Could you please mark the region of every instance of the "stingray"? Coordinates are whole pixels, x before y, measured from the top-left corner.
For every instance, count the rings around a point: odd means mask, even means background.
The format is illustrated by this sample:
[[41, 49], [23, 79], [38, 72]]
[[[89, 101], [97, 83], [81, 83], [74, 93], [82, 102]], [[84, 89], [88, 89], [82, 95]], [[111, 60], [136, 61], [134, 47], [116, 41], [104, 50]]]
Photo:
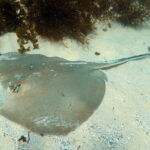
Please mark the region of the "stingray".
[[99, 106], [104, 96], [105, 92], [105, 81], [107, 81], [107, 77], [103, 71], [105, 69], [109, 69], [132, 60], [136, 60], [145, 58], [150, 56], [150, 54], [145, 54], [116, 60], [106, 61], [99, 63], [94, 62], [76, 61], [69, 61], [62, 58], [54, 57], [47, 57], [42, 55], [36, 54], [28, 54], [8, 53], [0, 56], [0, 80], [2, 91], [0, 99], [0, 114], [12, 121], [13, 121], [40, 135], [52, 134], [53, 135], [65, 135], [73, 131], [89, 118]]

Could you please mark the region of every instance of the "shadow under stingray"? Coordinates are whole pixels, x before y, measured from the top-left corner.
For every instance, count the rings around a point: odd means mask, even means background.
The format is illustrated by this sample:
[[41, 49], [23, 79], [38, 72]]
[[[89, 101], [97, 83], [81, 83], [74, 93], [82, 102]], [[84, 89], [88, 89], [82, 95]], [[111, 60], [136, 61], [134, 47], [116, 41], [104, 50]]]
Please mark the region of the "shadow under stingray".
[[20, 124], [34, 132], [40, 134], [44, 134], [65, 135], [74, 130], [90, 117], [100, 104], [104, 96], [105, 90], [105, 82], [107, 79], [105, 75], [101, 69], [108, 69], [131, 60], [135, 60], [147, 57], [150, 57], [150, 54], [139, 55], [137, 56], [121, 59], [100, 63], [77, 61], [68, 61], [64, 59], [56, 57], [48, 57], [41, 55], [29, 54], [7, 53], [7, 54], [0, 56], [0, 81], [4, 90], [4, 100], [0, 99], [0, 114], [9, 119], [15, 122]]

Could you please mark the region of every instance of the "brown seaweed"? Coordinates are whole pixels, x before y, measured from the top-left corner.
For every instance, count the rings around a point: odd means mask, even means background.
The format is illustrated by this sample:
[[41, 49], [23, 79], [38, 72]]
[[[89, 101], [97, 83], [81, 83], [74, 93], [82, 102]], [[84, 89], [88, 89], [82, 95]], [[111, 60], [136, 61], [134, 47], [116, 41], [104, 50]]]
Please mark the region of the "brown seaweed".
[[37, 37], [39, 36], [45, 39], [56, 42], [62, 40], [66, 38], [74, 39], [79, 42], [83, 44], [88, 43], [86, 36], [96, 30], [95, 23], [98, 20], [102, 21], [105, 20], [116, 20], [124, 25], [130, 26], [134, 26], [141, 25], [145, 21], [150, 19], [150, 10], [148, 6], [149, 2], [144, 0], [71, 0], [67, 1], [63, 0], [20, 0], [20, 2], [16, 2], [15, 0], [0, 0], [0, 35], [9, 32], [16, 32], [18, 39], [18, 44], [20, 45], [19, 52], [22, 53], [31, 49], [27, 46], [28, 42], [32, 42], [33, 48], [38, 48], [38, 42]]
[[19, 8], [19, 3], [15, 2], [14, 2], [11, 0], [0, 0], [0, 35], [8, 32], [15, 32], [17, 27], [18, 27], [20, 20], [19, 20], [16, 12]]
[[149, 9], [147, 9], [144, 5], [140, 5], [137, 0], [115, 0], [113, 3], [113, 9], [114, 13], [118, 14], [119, 16], [115, 19], [119, 22], [124, 25], [129, 26], [136, 26], [143, 23], [145, 21], [150, 19], [150, 13]]

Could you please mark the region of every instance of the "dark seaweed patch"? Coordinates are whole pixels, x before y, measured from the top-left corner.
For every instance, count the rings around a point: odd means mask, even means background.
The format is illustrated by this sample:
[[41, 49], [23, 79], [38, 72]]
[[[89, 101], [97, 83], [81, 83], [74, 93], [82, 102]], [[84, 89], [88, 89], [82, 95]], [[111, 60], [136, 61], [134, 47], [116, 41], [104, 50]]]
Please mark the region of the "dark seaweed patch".
[[30, 47], [26, 46], [30, 41], [35, 49], [39, 47], [38, 43], [37, 36], [39, 36], [45, 39], [56, 42], [64, 39], [69, 38], [74, 39], [83, 44], [88, 42], [86, 38], [88, 34], [92, 32], [96, 29], [94, 25], [97, 20], [116, 20], [124, 25], [131, 26], [136, 26], [141, 24], [145, 21], [150, 19], [149, 1], [145, 0], [68, 0], [24, 0], [20, 0], [20, 2], [16, 2], [15, 0], [0, 0], [0, 35], [9, 32], [16, 32], [18, 39], [17, 41], [20, 46], [21, 47], [17, 50], [21, 53], [25, 52], [30, 50]]

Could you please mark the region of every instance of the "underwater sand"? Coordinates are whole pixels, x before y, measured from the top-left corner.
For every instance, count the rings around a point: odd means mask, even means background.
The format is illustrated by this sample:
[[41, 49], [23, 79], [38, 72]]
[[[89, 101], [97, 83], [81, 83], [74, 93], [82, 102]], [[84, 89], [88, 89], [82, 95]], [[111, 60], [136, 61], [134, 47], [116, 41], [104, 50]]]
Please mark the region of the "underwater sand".
[[[17, 141], [22, 135], [28, 139], [28, 130], [17, 124], [8, 120], [0, 115], [0, 150], [74, 150], [149, 150], [150, 146], [150, 67], [149, 69], [150, 59], [144, 59], [142, 60], [129, 62], [120, 66], [104, 71], [107, 76], [108, 80], [106, 83], [106, 88], [105, 95], [101, 104], [92, 116], [77, 129], [66, 136], [40, 136], [30, 132], [30, 137], [29, 142]], [[143, 27], [135, 29], [120, 26], [119, 24], [113, 23], [111, 28], [108, 29], [106, 24], [102, 24], [98, 26], [97, 35], [89, 35], [90, 42], [89, 46], [82, 46], [73, 41], [67, 40], [59, 44], [52, 43], [40, 40], [40, 49], [31, 51], [32, 54], [43, 54], [47, 56], [56, 56], [64, 58], [68, 60], [79, 60], [99, 62], [104, 60], [108, 60], [132, 56], [140, 54], [147, 53], [150, 46], [150, 22], [144, 25]], [[17, 51], [18, 47], [15, 34], [10, 33], [0, 37], [0, 53], [4, 53], [13, 51]], [[3, 92], [0, 83], [0, 97], [3, 97]], [[107, 31], [105, 33], [102, 29], [107, 27]], [[95, 55], [95, 52], [99, 52], [101, 55]]]

